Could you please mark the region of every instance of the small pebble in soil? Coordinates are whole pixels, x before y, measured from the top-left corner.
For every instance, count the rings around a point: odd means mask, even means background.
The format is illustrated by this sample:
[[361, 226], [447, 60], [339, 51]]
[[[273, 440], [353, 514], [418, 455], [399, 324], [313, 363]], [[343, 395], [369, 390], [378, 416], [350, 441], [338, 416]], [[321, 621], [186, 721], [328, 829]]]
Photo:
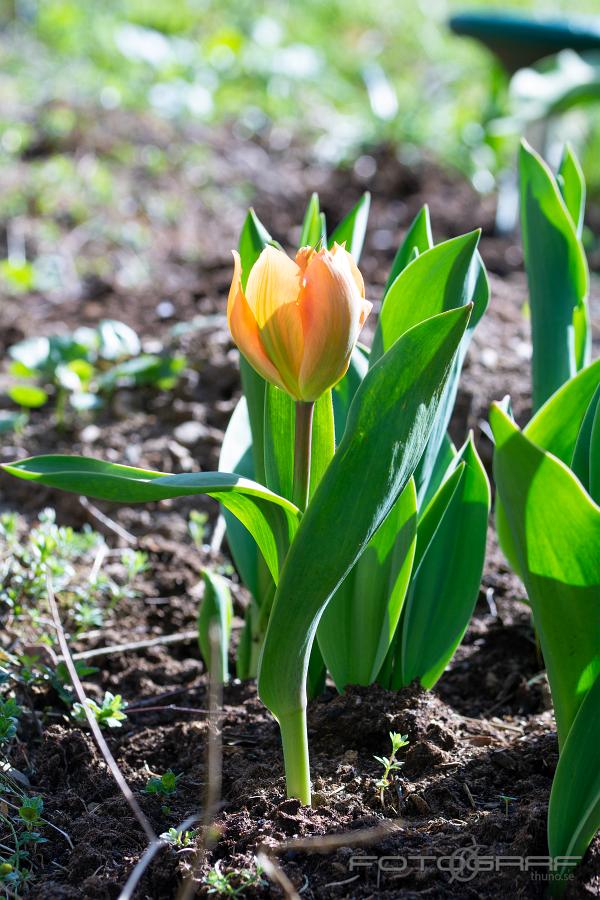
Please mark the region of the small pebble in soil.
[[185, 446], [193, 446], [208, 435], [208, 431], [206, 426], [199, 422], [195, 421], [189, 421], [181, 424], [176, 427], [173, 433], [176, 441]]

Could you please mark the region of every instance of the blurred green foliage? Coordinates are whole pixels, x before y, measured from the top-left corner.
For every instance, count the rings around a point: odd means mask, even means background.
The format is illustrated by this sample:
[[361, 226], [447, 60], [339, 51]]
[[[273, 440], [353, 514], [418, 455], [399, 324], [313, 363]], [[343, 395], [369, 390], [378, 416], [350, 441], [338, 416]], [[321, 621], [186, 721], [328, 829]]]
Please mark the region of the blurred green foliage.
[[[282, 129], [310, 135], [322, 156], [337, 159], [358, 143], [389, 137], [401, 142], [407, 153], [414, 147], [431, 146], [437, 154], [465, 167], [465, 152], [477, 137], [477, 126], [494, 96], [495, 68], [488, 54], [474, 42], [450, 36], [446, 24], [449, 14], [474, 5], [466, 0], [381, 0], [377, 3], [363, 3], [358, 0], [304, 0], [301, 4], [278, 0], [113, 0], [4, 0], [0, 6], [4, 27], [2, 46], [4, 61], [1, 149], [6, 153], [22, 152], [42, 131], [47, 140], [65, 140], [78, 126], [78, 109], [89, 107], [152, 109], [169, 119], [236, 120], [240, 129], [253, 133], [273, 121]], [[597, 13], [597, 0], [487, 0], [478, 6], [544, 13]], [[97, 172], [97, 191], [102, 193], [102, 171]]]
[[[264, 156], [238, 153], [241, 141], [256, 139], [275, 154], [293, 153], [299, 139], [324, 166], [352, 160], [376, 143], [392, 142], [402, 162], [411, 165], [425, 152], [464, 171], [480, 191], [493, 190], [497, 173], [512, 160], [520, 124], [506, 118], [506, 80], [493, 58], [478, 42], [453, 36], [446, 25], [450, 15], [471, 5], [473, 0], [381, 0], [376, 4], [351, 0], [304, 0], [301, 4], [283, 0], [57, 0], [0, 0], [0, 292], [17, 304], [21, 296], [37, 291], [53, 302], [117, 292], [144, 291], [171, 292], [188, 285], [189, 267], [215, 255], [214, 239], [204, 225], [215, 213], [235, 237], [240, 209], [252, 203], [257, 191], [265, 191]], [[594, 13], [599, 0], [545, 0], [481, 0], [480, 7], [539, 13]], [[600, 129], [587, 141], [582, 161], [591, 190], [600, 182]]]

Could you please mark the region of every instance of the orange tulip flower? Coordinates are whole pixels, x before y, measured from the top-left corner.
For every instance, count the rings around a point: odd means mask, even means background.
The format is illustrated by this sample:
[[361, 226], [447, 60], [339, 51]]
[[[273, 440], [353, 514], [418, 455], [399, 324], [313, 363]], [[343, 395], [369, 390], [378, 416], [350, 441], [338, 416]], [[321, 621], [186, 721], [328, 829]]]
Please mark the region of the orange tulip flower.
[[299, 250], [294, 262], [282, 251], [270, 246], [266, 247], [250, 271], [244, 292], [241, 280], [241, 259], [234, 250], [235, 267], [229, 295], [227, 312], [229, 328], [239, 350], [258, 373], [298, 401], [312, 402], [337, 383], [347, 371], [352, 351], [372, 306], [365, 298], [363, 279], [352, 257], [343, 246], [335, 244], [331, 250], [306, 247]]

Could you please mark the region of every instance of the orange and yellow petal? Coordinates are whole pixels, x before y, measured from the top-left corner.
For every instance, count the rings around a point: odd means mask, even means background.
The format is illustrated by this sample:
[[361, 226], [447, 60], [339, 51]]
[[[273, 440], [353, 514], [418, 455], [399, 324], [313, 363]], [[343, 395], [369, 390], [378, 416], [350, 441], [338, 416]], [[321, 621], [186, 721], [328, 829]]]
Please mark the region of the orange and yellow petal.
[[365, 304], [353, 271], [348, 262], [346, 253], [339, 245], [334, 252], [320, 251], [311, 259], [305, 273], [305, 281], [300, 298], [300, 309], [304, 332], [304, 353], [300, 371], [299, 384], [303, 399], [314, 399], [338, 382], [348, 368], [351, 353], [365, 318]]
[[363, 277], [352, 255], [345, 249], [345, 245], [340, 245], [335, 242], [332, 250], [333, 256], [338, 256], [342, 259], [344, 259], [348, 267], [361, 296], [365, 298], [365, 289]]
[[250, 271], [246, 287], [246, 298], [260, 328], [270, 319], [278, 307], [297, 301], [300, 288], [301, 272], [297, 264], [282, 251], [267, 245]]
[[241, 284], [241, 265], [239, 256], [234, 250], [234, 276], [229, 294], [227, 312], [228, 324], [234, 341], [240, 351], [247, 360], [260, 375], [285, 391], [285, 387], [276, 368], [267, 355], [262, 345], [257, 322], [243, 292]]

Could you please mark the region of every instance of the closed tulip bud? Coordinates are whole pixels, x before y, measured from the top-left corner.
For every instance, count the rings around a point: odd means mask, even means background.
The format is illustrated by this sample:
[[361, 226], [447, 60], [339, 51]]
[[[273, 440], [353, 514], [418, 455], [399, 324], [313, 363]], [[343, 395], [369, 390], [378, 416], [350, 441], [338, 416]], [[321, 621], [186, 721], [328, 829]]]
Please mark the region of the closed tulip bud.
[[299, 249], [294, 262], [282, 251], [270, 246], [265, 248], [249, 273], [245, 292], [242, 287], [240, 256], [234, 251], [235, 266], [228, 302], [228, 324], [234, 340], [240, 351], [258, 373], [298, 401], [310, 402], [317, 399], [340, 380], [348, 369], [351, 354], [372, 305], [365, 298], [363, 279], [352, 257], [343, 247], [335, 243], [333, 248], [316, 251], [309, 247]]

